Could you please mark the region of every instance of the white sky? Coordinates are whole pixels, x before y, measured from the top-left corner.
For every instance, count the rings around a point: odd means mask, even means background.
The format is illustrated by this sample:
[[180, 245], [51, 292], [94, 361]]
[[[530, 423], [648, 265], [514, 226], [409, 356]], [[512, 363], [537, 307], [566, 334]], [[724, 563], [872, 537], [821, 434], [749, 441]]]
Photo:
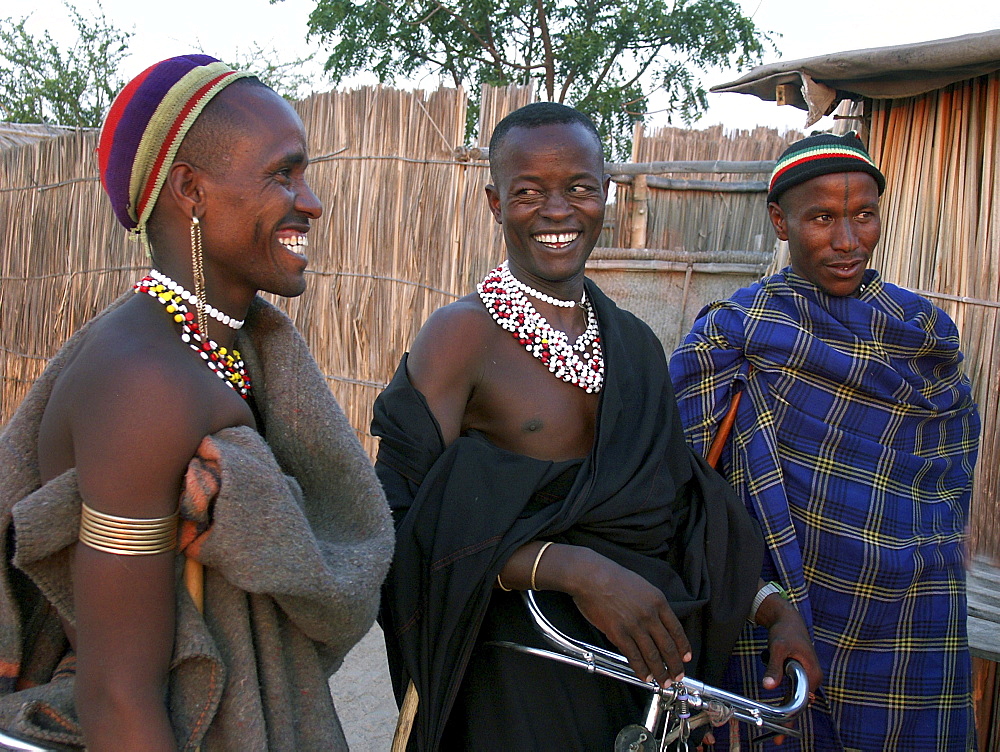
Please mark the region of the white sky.
[[[745, 12], [751, 15], [762, 29], [776, 33], [775, 40], [781, 54], [768, 53], [763, 62], [768, 63], [849, 50], [925, 41], [1000, 28], [1000, 2], [994, 0], [863, 0], [859, 2], [823, 2], [819, 0], [740, 0]], [[277, 50], [277, 58], [288, 60], [303, 58], [318, 47], [305, 41], [308, 15], [315, 6], [315, 0], [282, 0], [273, 6], [266, 0], [105, 0], [100, 4], [109, 21], [121, 29], [136, 32], [130, 43], [131, 55], [123, 62], [123, 73], [129, 78], [160, 59], [200, 49], [213, 56], [233, 59], [237, 50], [246, 53], [254, 45]], [[731, 128], [750, 128], [759, 124], [783, 128], [802, 128], [806, 113], [743, 94], [709, 94], [710, 110], [694, 127], [703, 127], [719, 123]], [[3, 0], [0, 17], [19, 18], [31, 14], [28, 29], [37, 35], [47, 28], [57, 41], [67, 45], [74, 34], [61, 0]], [[713, 71], [704, 75], [706, 87], [737, 79], [741, 71]], [[95, 14], [98, 0], [76, 0], [76, 7], [87, 18]], [[314, 70], [318, 77], [324, 57], [320, 51]], [[418, 83], [428, 89], [437, 82], [432, 79]], [[358, 78], [359, 83], [372, 83], [374, 79]], [[666, 124], [654, 117], [652, 125]], [[829, 125], [823, 120], [816, 127]]]

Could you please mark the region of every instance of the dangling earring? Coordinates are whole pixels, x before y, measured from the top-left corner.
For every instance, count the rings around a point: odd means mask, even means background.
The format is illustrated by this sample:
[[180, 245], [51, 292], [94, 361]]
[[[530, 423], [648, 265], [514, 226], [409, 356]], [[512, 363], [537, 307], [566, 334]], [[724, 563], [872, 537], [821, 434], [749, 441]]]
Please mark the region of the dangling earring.
[[196, 300], [198, 327], [206, 344], [210, 341], [208, 331], [205, 290], [205, 281], [203, 269], [203, 254], [200, 221], [193, 213], [190, 227], [194, 289]]

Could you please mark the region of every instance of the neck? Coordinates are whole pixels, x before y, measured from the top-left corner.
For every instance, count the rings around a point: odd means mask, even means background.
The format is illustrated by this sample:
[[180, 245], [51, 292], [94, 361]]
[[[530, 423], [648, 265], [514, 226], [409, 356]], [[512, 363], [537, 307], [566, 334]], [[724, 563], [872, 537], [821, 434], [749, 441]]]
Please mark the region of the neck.
[[[577, 309], [583, 296], [584, 286], [584, 277], [582, 269], [567, 279], [555, 281], [532, 277], [507, 259], [506, 263], [509, 274], [521, 285], [521, 290], [531, 298], [533, 304], [544, 303], [548, 307], [561, 307], [560, 303], [566, 304], [573, 303]], [[565, 305], [565, 308], [572, 310], [573, 306]]]
[[[214, 285], [206, 278], [204, 301], [207, 305], [206, 314], [208, 337], [220, 346], [230, 348], [235, 340], [236, 329], [226, 322], [230, 319], [237, 323], [244, 320], [252, 298], [237, 303], [231, 300], [223, 302], [221, 295], [213, 295], [213, 288], [217, 291], [222, 285]], [[169, 287], [171, 283], [182, 287], [188, 309], [197, 316], [198, 307], [195, 303], [195, 288], [192, 269], [177, 268], [173, 265], [153, 262], [154, 276], [158, 276]], [[187, 295], [193, 296], [188, 300]]]

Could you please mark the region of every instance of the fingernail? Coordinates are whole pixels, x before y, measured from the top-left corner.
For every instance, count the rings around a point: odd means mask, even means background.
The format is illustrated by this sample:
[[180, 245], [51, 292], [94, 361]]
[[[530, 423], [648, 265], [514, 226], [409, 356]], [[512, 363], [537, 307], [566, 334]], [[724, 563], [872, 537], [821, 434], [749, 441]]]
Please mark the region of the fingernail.
[[645, 678], [646, 683], [652, 683], [654, 680], [654, 676], [651, 674]]
[[674, 679], [675, 682], [681, 682], [685, 679], [685, 674], [681, 671]]
[[693, 653], [689, 652], [684, 655], [684, 656], [682, 660], [685, 662], [690, 662], [692, 659], [692, 654]]

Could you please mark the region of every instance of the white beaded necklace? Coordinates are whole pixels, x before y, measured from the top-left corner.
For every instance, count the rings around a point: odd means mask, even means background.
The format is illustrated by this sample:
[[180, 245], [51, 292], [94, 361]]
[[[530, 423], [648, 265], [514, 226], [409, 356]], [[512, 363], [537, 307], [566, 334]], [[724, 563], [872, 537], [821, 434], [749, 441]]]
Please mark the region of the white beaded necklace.
[[[186, 301], [197, 307], [198, 303], [197, 296], [169, 277], [156, 269], [152, 269], [149, 273], [149, 275], [180, 296]], [[244, 320], [237, 320], [222, 312], [206, 302], [205, 301], [204, 308], [207, 313], [221, 323], [230, 327], [235, 330], [239, 330], [244, 324]]]
[[587, 316], [587, 327], [572, 345], [566, 333], [552, 327], [531, 303], [519, 286], [510, 284], [507, 277], [513, 278], [506, 266], [502, 264], [487, 275], [477, 287], [481, 300], [497, 324], [512, 334], [525, 349], [544, 364], [557, 378], [580, 387], [588, 393], [597, 393], [602, 389], [604, 377], [604, 361], [596, 315], [585, 291], [580, 303]]
[[[525, 294], [558, 307], [570, 308], [578, 305], [577, 301], [559, 299], [536, 290], [528, 285], [517, 279], [509, 270], [508, 262], [506, 259], [498, 268], [504, 284], [519, 290]], [[585, 299], [585, 292], [578, 304], [582, 306]]]

